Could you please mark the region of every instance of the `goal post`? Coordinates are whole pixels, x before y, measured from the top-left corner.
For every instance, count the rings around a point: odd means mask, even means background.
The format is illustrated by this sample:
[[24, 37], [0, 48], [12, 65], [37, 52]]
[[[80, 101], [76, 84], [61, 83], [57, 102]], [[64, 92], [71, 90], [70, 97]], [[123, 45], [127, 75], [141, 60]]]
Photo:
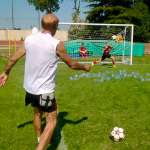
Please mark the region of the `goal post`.
[[[58, 30], [56, 34], [57, 38], [64, 41], [67, 52], [73, 59], [79, 59], [85, 61], [92, 61], [92, 60], [100, 58], [102, 56], [104, 47], [107, 43], [109, 45], [113, 48], [112, 49], [110, 53], [115, 57], [117, 63], [132, 64], [133, 46], [133, 42], [134, 26], [131, 24], [109, 24], [89, 23], [65, 23], [61, 22], [63, 23], [59, 23]], [[87, 54], [83, 55], [82, 54], [82, 50]], [[110, 62], [110, 60], [106, 58], [106, 62]]]

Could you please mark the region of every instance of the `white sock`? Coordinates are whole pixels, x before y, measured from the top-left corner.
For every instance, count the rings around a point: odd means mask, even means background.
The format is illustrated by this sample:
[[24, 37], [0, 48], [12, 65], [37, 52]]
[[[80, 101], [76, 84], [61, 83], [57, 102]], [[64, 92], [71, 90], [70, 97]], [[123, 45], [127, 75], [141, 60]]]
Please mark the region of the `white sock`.
[[38, 144], [40, 141], [40, 137], [37, 137]]

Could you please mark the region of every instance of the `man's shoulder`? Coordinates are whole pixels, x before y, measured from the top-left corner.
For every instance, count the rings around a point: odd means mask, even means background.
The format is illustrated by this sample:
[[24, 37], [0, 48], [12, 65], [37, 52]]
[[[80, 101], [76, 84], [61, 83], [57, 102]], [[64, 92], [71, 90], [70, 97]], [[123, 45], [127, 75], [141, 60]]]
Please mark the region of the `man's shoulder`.
[[51, 41], [52, 40], [58, 42], [56, 41], [61, 41], [54, 36], [51, 36], [50, 34]]
[[31, 34], [25, 37], [25, 41], [29, 40], [34, 36]]
[[25, 41], [32, 41], [33, 38], [33, 40], [37, 38], [40, 33], [39, 32], [35, 34], [31, 34], [27, 36], [26, 35]]

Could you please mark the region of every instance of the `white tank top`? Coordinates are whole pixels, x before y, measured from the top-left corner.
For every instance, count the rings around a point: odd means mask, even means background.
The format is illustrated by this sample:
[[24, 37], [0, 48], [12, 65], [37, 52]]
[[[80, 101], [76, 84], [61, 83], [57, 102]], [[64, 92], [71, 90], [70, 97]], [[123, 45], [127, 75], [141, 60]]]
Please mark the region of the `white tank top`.
[[25, 64], [24, 83], [24, 87], [27, 92], [37, 95], [42, 94], [54, 92], [55, 88], [55, 76], [57, 65], [58, 60], [58, 56], [56, 54], [56, 48], [59, 42], [60, 41], [51, 36], [51, 34], [38, 32], [38, 33], [28, 36], [25, 40], [25, 44], [26, 56]]

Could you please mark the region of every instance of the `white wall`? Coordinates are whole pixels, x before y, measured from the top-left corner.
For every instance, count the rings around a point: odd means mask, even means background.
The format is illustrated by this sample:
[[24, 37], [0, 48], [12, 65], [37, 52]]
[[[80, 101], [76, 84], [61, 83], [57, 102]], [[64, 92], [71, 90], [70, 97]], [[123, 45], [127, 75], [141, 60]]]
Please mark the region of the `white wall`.
[[[8, 40], [14, 41], [18, 41], [22, 39], [25, 39], [25, 37], [31, 34], [31, 30], [0, 30], [0, 41], [4, 40], [5, 41], [10, 41]], [[68, 39], [68, 32], [66, 31], [59, 31], [61, 30], [57, 31], [55, 37], [60, 40], [63, 41], [67, 41]]]

